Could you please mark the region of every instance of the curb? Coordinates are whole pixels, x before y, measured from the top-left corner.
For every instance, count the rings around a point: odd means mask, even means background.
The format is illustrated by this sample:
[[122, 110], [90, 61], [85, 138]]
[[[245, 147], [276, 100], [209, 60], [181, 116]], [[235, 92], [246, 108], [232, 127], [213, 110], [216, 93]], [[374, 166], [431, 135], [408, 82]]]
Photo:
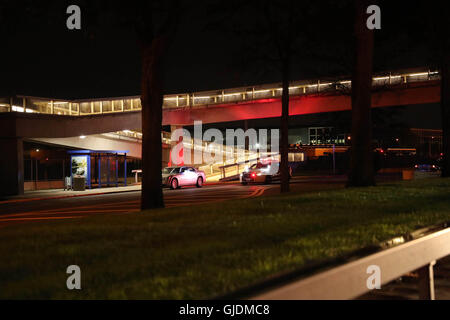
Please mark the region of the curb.
[[118, 191], [102, 192], [94, 193], [82, 194], [70, 195], [66, 195], [47, 197], [26, 198], [14, 199], [0, 201], [0, 206], [1, 204], [16, 203], [27, 202], [45, 200], [51, 200], [69, 198], [82, 197], [100, 195], [118, 193], [123, 193], [141, 191], [139, 190], [126, 190], [122, 191]]
[[[13, 203], [30, 202], [32, 201], [51, 200], [68, 198], [83, 197], [110, 194], [119, 193], [123, 193], [140, 191], [140, 189], [136, 190], [132, 190], [114, 191], [101, 192], [93, 193], [82, 194], [68, 195], [53, 196], [47, 197], [23, 198], [15, 199], [4, 200], [4, 201], [0, 200], [0, 205], [5, 204]], [[222, 182], [211, 182], [213, 183], [207, 183], [203, 185], [205, 186], [220, 185], [226, 184]], [[231, 182], [225, 182], [227, 184], [231, 184], [235, 182], [229, 183]]]

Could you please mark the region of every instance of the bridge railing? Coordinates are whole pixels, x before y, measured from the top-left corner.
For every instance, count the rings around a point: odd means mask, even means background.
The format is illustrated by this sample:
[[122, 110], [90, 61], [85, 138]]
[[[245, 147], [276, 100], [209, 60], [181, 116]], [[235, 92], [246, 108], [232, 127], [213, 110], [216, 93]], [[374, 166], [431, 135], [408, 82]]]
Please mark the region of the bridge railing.
[[[75, 116], [134, 111], [141, 110], [140, 96], [134, 96], [79, 100], [65, 100], [26, 96], [17, 96], [6, 98], [0, 98], [0, 112], [17, 112], [40, 113], [60, 115], [70, 115]], [[163, 108], [193, 108], [199, 106], [222, 104], [226, 104], [265, 99], [276, 99], [281, 97], [282, 91], [281, 83], [245, 87], [169, 95], [164, 95]], [[328, 92], [344, 92], [351, 89], [351, 81], [347, 79], [320, 79], [318, 80], [294, 81], [290, 83], [289, 92], [291, 96], [318, 94]], [[412, 72], [386, 73], [373, 76], [373, 87], [386, 87], [417, 82], [422, 82], [441, 79], [438, 71], [419, 69]]]
[[[368, 284], [372, 275], [378, 268], [381, 285], [388, 283], [412, 271], [418, 271], [419, 279], [418, 288], [419, 298], [435, 300], [433, 267], [436, 261], [450, 255], [450, 227], [441, 230], [379, 252], [349, 263], [321, 272], [309, 277], [297, 280], [292, 280], [282, 285], [263, 290], [259, 289], [260, 293], [251, 295], [251, 299], [264, 300], [284, 300], [303, 299], [314, 300], [319, 299], [323, 300], [334, 299], [352, 299], [357, 298], [371, 290]], [[400, 244], [404, 241], [403, 237], [393, 239], [394, 244], [397, 240]]]
[[[190, 107], [219, 104], [225, 104], [264, 99], [280, 98], [282, 93], [281, 83], [249, 87], [244, 87], [222, 90], [200, 92], [187, 94], [166, 96], [164, 100], [164, 107], [169, 108]], [[316, 94], [328, 92], [333, 92], [339, 90], [343, 91], [351, 89], [351, 80], [332, 80], [298, 81], [291, 82], [289, 89], [290, 96], [294, 96]], [[439, 72], [427, 70], [427, 71], [414, 72], [394, 74], [393, 73], [381, 74], [373, 77], [373, 87], [384, 87], [397, 85], [406, 83], [421, 82], [439, 79]]]

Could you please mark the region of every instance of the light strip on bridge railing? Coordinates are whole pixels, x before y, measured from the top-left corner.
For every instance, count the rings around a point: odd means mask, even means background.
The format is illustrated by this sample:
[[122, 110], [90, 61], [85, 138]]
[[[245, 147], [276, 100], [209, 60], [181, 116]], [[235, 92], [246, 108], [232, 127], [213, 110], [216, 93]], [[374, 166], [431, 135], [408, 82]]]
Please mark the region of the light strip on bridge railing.
[[239, 95], [246, 94], [246, 92], [239, 92], [235, 93], [229, 93], [223, 95], [225, 96], [230, 96]]
[[397, 78], [401, 78], [403, 76], [401, 75], [395, 75], [393, 76], [392, 76], [388, 77], [390, 76], [378, 77], [374, 77], [373, 80], [385, 80]]
[[[13, 105], [11, 109], [13, 111], [20, 112], [24, 112], [24, 108], [22, 107]], [[31, 109], [26, 109], [26, 113], [36, 113], [36, 111]]]
[[427, 76], [430, 74], [428, 73], [413, 73], [415, 74], [411, 74], [405, 75], [410, 77], [419, 76]]
[[265, 89], [263, 90], [256, 90], [253, 92], [258, 93], [264, 93], [272, 91], [269, 89]]
[[[279, 91], [283, 89], [278, 87], [279, 88], [264, 89], [260, 90], [246, 91], [213, 95], [201, 96], [193, 96], [193, 100], [197, 100], [217, 98], [233, 96], [239, 95], [246, 96], [254, 94], [267, 93], [275, 91]], [[377, 77], [373, 77], [373, 80], [376, 81], [392, 79], [396, 79], [404, 77], [414, 77], [432, 75], [439, 74], [439, 71], [433, 71], [431, 72], [426, 72], [406, 74], [386, 76]], [[334, 84], [330, 82], [328, 83], [321, 83], [301, 85], [289, 87], [289, 90], [293, 90], [298, 89], [325, 86], [329, 86]], [[183, 94], [176, 97], [165, 97], [163, 101], [187, 100], [186, 95], [188, 94]], [[336, 83], [343, 84], [351, 84], [351, 80], [343, 80]], [[56, 102], [53, 104], [64, 104], [68, 102]]]

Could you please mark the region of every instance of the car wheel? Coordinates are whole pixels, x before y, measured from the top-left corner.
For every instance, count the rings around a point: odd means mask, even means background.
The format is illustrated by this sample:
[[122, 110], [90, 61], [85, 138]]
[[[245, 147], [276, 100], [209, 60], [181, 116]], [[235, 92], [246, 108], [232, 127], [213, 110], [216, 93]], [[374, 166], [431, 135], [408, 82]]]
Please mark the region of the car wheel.
[[247, 185], [247, 182], [243, 182], [245, 181], [241, 182], [242, 185]]
[[197, 188], [201, 188], [203, 184], [203, 179], [202, 177], [198, 177], [196, 185]]
[[173, 189], [173, 190], [178, 188], [179, 187], [178, 182], [179, 181], [175, 178], [173, 178], [171, 182], [171, 189]]
[[272, 183], [272, 177], [270, 176], [266, 176], [265, 181], [266, 184], [268, 184]]

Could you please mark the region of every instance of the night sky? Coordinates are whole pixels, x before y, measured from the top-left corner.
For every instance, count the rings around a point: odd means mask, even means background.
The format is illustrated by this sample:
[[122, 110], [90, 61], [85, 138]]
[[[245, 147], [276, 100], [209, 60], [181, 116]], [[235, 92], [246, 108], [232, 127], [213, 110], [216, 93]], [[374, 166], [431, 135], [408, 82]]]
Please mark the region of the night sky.
[[[57, 1], [47, 9], [41, 10], [37, 1], [5, 1], [0, 6], [1, 49], [0, 70], [0, 96], [16, 94], [61, 98], [87, 98], [138, 95], [140, 91], [140, 55], [134, 28], [121, 24], [116, 12], [95, 12], [95, 20], [84, 3]], [[183, 12], [178, 32], [167, 58], [165, 93], [178, 93], [265, 83], [277, 82], [281, 80], [277, 71], [270, 67], [270, 63], [248, 63], [248, 43], [252, 42], [249, 37], [230, 33], [227, 23], [217, 26], [213, 22], [227, 13], [226, 9], [214, 11], [216, 1], [198, 1], [192, 9]], [[382, 11], [382, 30], [376, 32], [374, 71], [435, 65], [434, 48], [430, 43], [433, 36], [427, 24], [433, 9], [433, 2], [378, 1]], [[351, 8], [341, 1], [342, 5], [328, 5], [333, 1], [319, 1], [318, 8], [309, 19], [309, 26], [318, 32], [313, 39], [301, 44], [298, 57], [294, 62], [292, 78], [296, 80], [337, 75], [349, 75], [351, 71], [347, 66], [352, 14]], [[439, 111], [436, 106], [416, 106], [403, 114], [407, 121], [424, 127], [435, 128], [440, 126]], [[67, 30], [65, 23], [68, 17], [64, 9], [70, 4], [79, 4], [82, 10], [82, 31]], [[248, 10], [243, 12], [232, 22], [243, 28], [250, 25], [255, 11]], [[332, 59], [322, 59], [319, 53], [326, 52]], [[304, 1], [306, 15], [310, 1]], [[223, 8], [231, 1], [223, 1]], [[268, 53], [273, 49], [267, 46]]]

